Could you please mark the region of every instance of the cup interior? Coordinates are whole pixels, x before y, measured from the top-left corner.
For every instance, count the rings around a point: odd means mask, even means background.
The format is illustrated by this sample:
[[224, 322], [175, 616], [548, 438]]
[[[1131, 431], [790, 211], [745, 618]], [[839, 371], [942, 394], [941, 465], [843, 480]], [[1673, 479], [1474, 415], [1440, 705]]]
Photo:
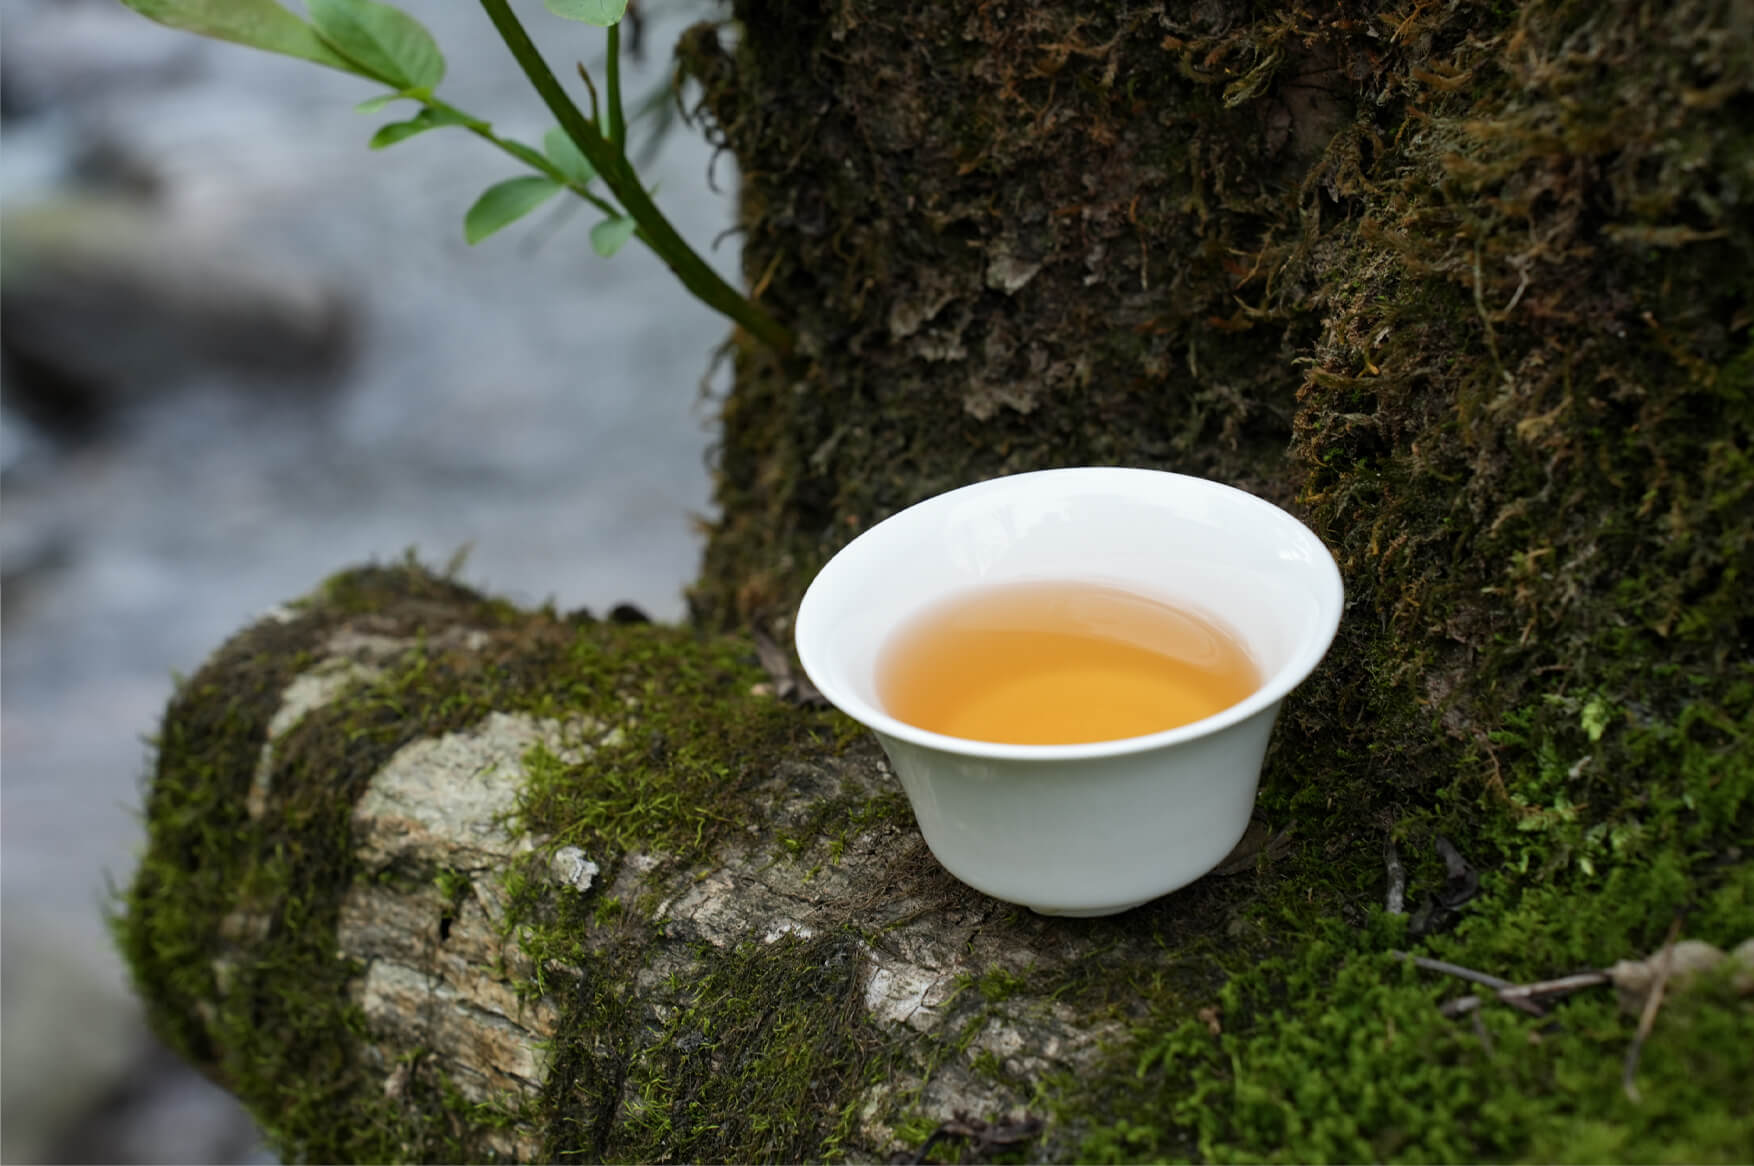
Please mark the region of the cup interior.
[[[1333, 638], [1341, 613], [1342, 585], [1334, 560], [1316, 536], [1289, 514], [1258, 498], [1220, 483], [1159, 471], [1113, 468], [1079, 468], [1028, 473], [981, 483], [928, 499], [872, 527], [841, 550], [811, 583], [800, 609], [795, 632], [801, 663], [819, 690], [844, 712], [881, 733], [970, 755], [1045, 759], [1130, 752], [1212, 732], [1280, 699], [1312, 670]], [[889, 637], [911, 616], [955, 593], [1004, 583], [1069, 580], [1108, 584], [1202, 613], [1235, 632], [1262, 676], [1262, 687], [1238, 705], [1198, 722], [1149, 736], [1076, 745], [1005, 745], [956, 739], [916, 728], [886, 714], [877, 695], [877, 661]]]

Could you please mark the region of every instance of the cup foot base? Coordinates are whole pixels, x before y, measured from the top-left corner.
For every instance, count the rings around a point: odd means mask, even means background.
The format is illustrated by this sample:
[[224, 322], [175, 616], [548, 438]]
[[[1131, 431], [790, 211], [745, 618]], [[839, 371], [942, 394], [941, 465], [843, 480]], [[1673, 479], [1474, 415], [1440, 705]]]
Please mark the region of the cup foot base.
[[1064, 908], [1056, 908], [1025, 904], [1032, 912], [1045, 916], [1077, 918], [1101, 917], [1125, 912], [1153, 900], [1149, 898], [1111, 906]]

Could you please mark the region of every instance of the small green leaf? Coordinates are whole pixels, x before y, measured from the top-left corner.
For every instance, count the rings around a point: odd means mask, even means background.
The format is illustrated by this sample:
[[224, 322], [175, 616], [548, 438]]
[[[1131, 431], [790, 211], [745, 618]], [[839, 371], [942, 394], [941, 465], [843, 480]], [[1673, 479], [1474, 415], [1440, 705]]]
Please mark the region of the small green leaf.
[[450, 125], [467, 125], [468, 120], [452, 111], [427, 107], [408, 120], [387, 124], [379, 129], [369, 143], [373, 150], [386, 148], [428, 130]]
[[566, 19], [585, 23], [600, 27], [607, 27], [617, 24], [622, 18], [628, 6], [628, 0], [545, 0], [546, 6], [551, 13]]
[[427, 116], [427, 111], [423, 110], [418, 115], [405, 121], [386, 124], [376, 131], [370, 140], [369, 147], [374, 150], [384, 149], [435, 127], [433, 120]]
[[474, 244], [530, 213], [562, 188], [560, 184], [545, 177], [525, 176], [498, 183], [485, 191], [467, 213], [465, 220], [465, 238], [470, 244]]
[[306, 22], [273, 0], [122, 0], [128, 7], [156, 22], [204, 36], [311, 61], [348, 72], [360, 71], [349, 61], [332, 50]]
[[445, 76], [445, 60], [429, 32], [414, 17], [376, 0], [307, 0], [308, 10], [320, 36], [338, 52], [383, 82], [401, 89], [434, 89]]
[[556, 127], [547, 132], [544, 138], [544, 147], [548, 161], [572, 182], [580, 186], [588, 185], [596, 176], [596, 170], [563, 129]]
[[1581, 727], [1590, 741], [1595, 742], [1601, 739], [1610, 723], [1612, 710], [1606, 701], [1598, 696], [1591, 699], [1582, 709], [1580, 719]]
[[592, 247], [597, 254], [606, 258], [611, 257], [618, 252], [633, 235], [637, 229], [637, 223], [631, 217], [619, 216], [601, 221], [592, 228], [590, 238]]
[[406, 121], [387, 124], [374, 133], [368, 144], [370, 149], [379, 150], [387, 148], [434, 127], [430, 121], [425, 121], [418, 117]]
[[355, 107], [355, 111], [364, 114], [374, 113], [380, 111], [396, 100], [405, 99], [407, 95], [400, 93], [385, 93], [361, 102]]

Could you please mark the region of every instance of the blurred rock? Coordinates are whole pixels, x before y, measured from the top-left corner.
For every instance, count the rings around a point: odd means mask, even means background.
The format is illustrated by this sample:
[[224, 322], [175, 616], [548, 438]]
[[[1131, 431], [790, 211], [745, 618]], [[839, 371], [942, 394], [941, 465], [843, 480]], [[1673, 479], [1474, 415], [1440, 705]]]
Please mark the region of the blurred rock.
[[350, 348], [349, 307], [339, 293], [311, 274], [193, 233], [145, 204], [127, 198], [72, 196], [6, 211], [0, 223], [4, 260], [0, 273], [1, 344], [11, 367], [7, 387], [12, 404], [48, 425], [77, 427], [98, 419], [107, 411], [170, 386], [224, 377], [238, 381], [333, 374], [343, 366]]
[[0, 937], [1, 966], [0, 995], [6, 1022], [0, 1029], [0, 1157], [9, 1162], [44, 1161], [61, 1135], [79, 1116], [123, 1080], [138, 1053], [141, 1040], [137, 1007], [90, 975], [79, 959], [48, 930], [22, 921], [17, 911], [6, 911]]
[[0, 15], [0, 74], [4, 79], [4, 101], [0, 109], [7, 117], [35, 114], [68, 103], [87, 102], [106, 93], [167, 87], [193, 79], [200, 58], [198, 41], [146, 22], [121, 4], [103, 0], [9, 0]]
[[277, 1160], [264, 1145], [253, 1121], [231, 1096], [201, 1077], [171, 1053], [153, 1042], [135, 1059], [127, 1076], [60, 1135], [46, 1156], [47, 1161], [65, 1163], [125, 1162], [130, 1163], [271, 1163]]
[[39, 920], [8, 909], [0, 936], [0, 989], [6, 1022], [0, 1029], [0, 1162], [110, 1161], [161, 1162], [265, 1161], [254, 1125], [237, 1104], [159, 1047], [145, 1030], [137, 1004], [89, 967], [76, 944]]
[[30, 421], [7, 406], [7, 382], [12, 378], [0, 358], [0, 486], [13, 486], [19, 479], [31, 476], [52, 457], [53, 443]]
[[48, 118], [9, 119], [4, 121], [4, 150], [0, 152], [0, 206], [11, 206], [56, 193], [71, 180], [76, 166], [72, 137], [62, 119]]
[[60, 452], [54, 441], [37, 426], [8, 405], [15, 376], [0, 353], [0, 490], [8, 500], [0, 512], [0, 619], [12, 622], [28, 605], [35, 588], [73, 560], [75, 536], [66, 521], [40, 507], [17, 504], [21, 495], [28, 495], [32, 487], [52, 478]]

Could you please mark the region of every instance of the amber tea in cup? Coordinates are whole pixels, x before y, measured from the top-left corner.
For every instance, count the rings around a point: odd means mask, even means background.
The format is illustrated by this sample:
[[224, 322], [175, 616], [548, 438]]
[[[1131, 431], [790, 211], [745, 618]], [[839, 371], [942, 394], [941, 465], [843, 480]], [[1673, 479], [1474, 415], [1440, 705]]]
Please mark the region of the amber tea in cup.
[[1259, 671], [1236, 635], [1209, 617], [1127, 590], [1088, 581], [1032, 581], [969, 589], [940, 600], [904, 623], [888, 640], [876, 663], [879, 701], [892, 716], [919, 728], [966, 740], [1029, 745], [1065, 745], [1145, 736], [1199, 721], [1245, 699], [1262, 684]]

